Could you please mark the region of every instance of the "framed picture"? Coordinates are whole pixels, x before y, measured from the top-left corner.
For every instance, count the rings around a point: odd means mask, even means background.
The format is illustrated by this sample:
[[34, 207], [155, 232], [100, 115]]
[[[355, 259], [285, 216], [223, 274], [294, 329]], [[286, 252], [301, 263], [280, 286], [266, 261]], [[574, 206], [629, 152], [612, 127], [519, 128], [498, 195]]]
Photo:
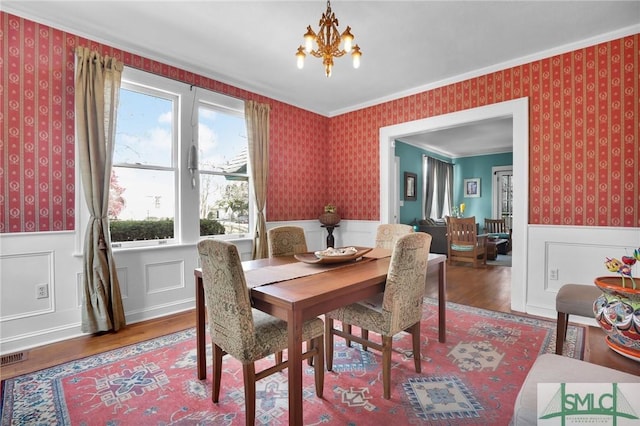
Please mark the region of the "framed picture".
[[417, 201], [417, 175], [414, 173], [404, 172], [404, 200], [411, 201]]
[[464, 179], [464, 197], [469, 198], [480, 197], [480, 178], [473, 178], [469, 179]]

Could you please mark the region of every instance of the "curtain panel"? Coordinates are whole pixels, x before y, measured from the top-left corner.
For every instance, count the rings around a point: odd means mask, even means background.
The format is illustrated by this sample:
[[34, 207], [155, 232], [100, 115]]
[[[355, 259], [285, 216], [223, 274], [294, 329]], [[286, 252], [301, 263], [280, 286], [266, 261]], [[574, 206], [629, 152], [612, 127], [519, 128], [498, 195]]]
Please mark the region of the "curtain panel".
[[437, 219], [441, 218], [446, 214], [450, 214], [453, 197], [453, 164], [442, 161], [425, 155], [424, 160], [426, 162], [425, 171], [425, 194], [424, 217]]
[[90, 214], [85, 237], [83, 255], [83, 278], [82, 331], [86, 333], [94, 333], [102, 331], [116, 331], [126, 325], [125, 317], [115, 263], [112, 252], [109, 232], [108, 209], [110, 178], [115, 138], [116, 116], [123, 64], [114, 58], [103, 56], [84, 47], [76, 47], [75, 114], [77, 146], [79, 154], [81, 176], [85, 198]]
[[245, 104], [245, 114], [248, 136], [249, 159], [251, 166], [256, 208], [256, 217], [254, 233], [252, 259], [259, 259], [268, 257], [268, 246], [266, 226], [266, 219], [264, 214], [267, 192], [267, 185], [269, 166], [269, 120], [270, 106], [253, 101], [247, 101]]

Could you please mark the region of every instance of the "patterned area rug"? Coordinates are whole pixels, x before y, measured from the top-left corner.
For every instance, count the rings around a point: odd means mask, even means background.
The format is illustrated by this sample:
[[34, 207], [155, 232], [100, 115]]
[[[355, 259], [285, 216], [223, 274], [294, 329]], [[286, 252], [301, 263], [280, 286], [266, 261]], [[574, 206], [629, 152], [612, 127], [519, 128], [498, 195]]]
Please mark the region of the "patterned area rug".
[[[392, 360], [392, 399], [382, 399], [381, 356], [372, 350], [364, 352], [358, 344], [346, 348], [343, 338], [336, 338], [333, 372], [326, 372], [323, 398], [316, 398], [313, 382], [313, 369], [304, 364], [304, 424], [361, 425], [399, 424], [506, 425], [511, 418], [516, 395], [535, 358], [542, 353], [555, 351], [555, 322], [489, 311], [448, 303], [447, 318], [447, 344], [439, 343], [437, 337], [437, 306], [435, 300], [425, 299], [422, 327], [422, 374], [417, 374], [414, 369], [409, 335], [402, 333], [395, 338]], [[211, 403], [211, 372], [203, 381], [196, 379], [195, 329], [191, 329], [7, 380], [2, 383], [1, 425], [175, 425], [241, 425], [245, 424], [242, 373], [241, 364], [225, 356], [220, 404]], [[287, 370], [261, 380], [257, 385], [256, 423], [263, 425], [287, 425], [288, 419]], [[582, 359], [585, 331], [583, 327], [570, 325], [564, 355]], [[269, 365], [273, 359], [261, 361], [260, 366]]]

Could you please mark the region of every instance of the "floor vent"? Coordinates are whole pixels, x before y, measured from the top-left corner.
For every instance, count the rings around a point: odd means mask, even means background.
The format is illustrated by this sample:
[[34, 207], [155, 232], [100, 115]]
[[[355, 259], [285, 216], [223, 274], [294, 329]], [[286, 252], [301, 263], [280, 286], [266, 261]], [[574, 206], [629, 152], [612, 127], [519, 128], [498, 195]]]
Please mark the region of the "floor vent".
[[3, 366], [20, 362], [25, 361], [27, 358], [27, 353], [25, 352], [19, 352], [11, 354], [3, 355], [2, 354], [1, 359], [0, 366]]

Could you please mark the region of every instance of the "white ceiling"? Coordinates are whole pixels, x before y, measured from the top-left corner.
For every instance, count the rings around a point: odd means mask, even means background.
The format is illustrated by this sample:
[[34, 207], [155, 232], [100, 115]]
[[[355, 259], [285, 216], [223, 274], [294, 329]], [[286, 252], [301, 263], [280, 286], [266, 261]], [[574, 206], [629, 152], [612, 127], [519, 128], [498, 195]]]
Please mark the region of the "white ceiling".
[[[321, 60], [308, 56], [303, 70], [298, 70], [295, 63], [295, 53], [308, 24], [317, 31], [319, 18], [326, 9], [326, 2], [319, 0], [287, 1], [143, 1], [46, 1], [2, 0], [1, 9], [117, 48], [209, 77], [329, 117], [452, 82], [634, 33], [640, 32], [640, 1], [360, 1], [334, 0], [331, 5], [342, 31], [348, 24], [363, 52], [361, 68], [352, 69], [350, 58], [337, 58], [331, 78], [325, 78]], [[485, 123], [493, 126], [501, 123]]]

